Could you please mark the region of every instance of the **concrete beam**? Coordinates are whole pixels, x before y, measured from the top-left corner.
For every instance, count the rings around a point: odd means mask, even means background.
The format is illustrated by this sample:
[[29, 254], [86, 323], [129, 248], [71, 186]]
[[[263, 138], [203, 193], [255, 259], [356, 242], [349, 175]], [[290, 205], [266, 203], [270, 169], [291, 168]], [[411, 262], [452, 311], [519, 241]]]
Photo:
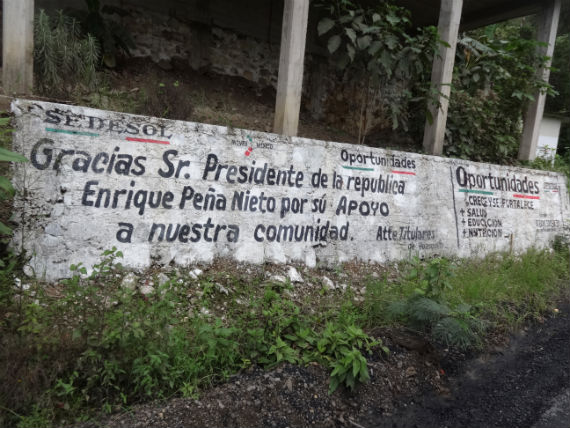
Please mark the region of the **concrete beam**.
[[[540, 127], [543, 116], [546, 98], [546, 94], [537, 91], [534, 101], [530, 104], [525, 114], [523, 131], [518, 156], [520, 160], [535, 160]], [[538, 54], [552, 58], [560, 14], [561, 4], [561, 0], [549, 0], [538, 17], [538, 28], [537, 39], [548, 45], [538, 47]], [[546, 66], [538, 70], [538, 76], [547, 83], [549, 79], [551, 60], [548, 60]]]
[[274, 123], [274, 132], [280, 134], [291, 136], [297, 135], [301, 98], [306, 38], [309, 9], [309, 0], [285, 0], [284, 6], [280, 56], [276, 103]]
[[33, 32], [34, 10], [34, 0], [3, 0], [3, 64], [2, 83], [5, 94], [10, 95], [31, 93], [33, 88]]
[[423, 146], [425, 153], [433, 155], [442, 155], [451, 86], [458, 33], [460, 23], [463, 4], [463, 0], [441, 0], [438, 30], [441, 39], [446, 42], [449, 46], [440, 46], [439, 52], [434, 58], [432, 70], [431, 82], [433, 87], [437, 88], [439, 94], [437, 103], [432, 104], [429, 108], [432, 120], [426, 120], [424, 132]]
[[[538, 13], [542, 7], [539, 0], [500, 0], [502, 1], [491, 0], [483, 1], [479, 0], [476, 2], [472, 2], [464, 7], [460, 28], [460, 32], [467, 31], [508, 20]], [[476, 9], [472, 11], [469, 9]]]

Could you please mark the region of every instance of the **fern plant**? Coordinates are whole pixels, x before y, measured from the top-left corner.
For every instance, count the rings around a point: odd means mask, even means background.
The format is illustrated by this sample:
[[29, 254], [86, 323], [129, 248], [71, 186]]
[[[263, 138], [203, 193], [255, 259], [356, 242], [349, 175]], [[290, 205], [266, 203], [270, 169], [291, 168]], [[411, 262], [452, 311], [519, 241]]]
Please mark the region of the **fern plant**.
[[37, 83], [40, 93], [59, 95], [67, 93], [69, 87], [80, 83], [91, 89], [95, 88], [97, 84], [96, 66], [99, 60], [100, 54], [99, 44], [95, 37], [89, 34], [82, 36], [81, 26], [75, 19], [65, 15], [62, 11], [58, 11], [53, 17], [48, 16], [44, 10], [40, 10], [35, 20], [34, 29], [34, 59]]
[[483, 321], [476, 317], [474, 307], [463, 303], [455, 306], [448, 305], [445, 298], [445, 292], [452, 289], [450, 279], [453, 275], [453, 268], [448, 259], [437, 258], [425, 263], [416, 258], [406, 279], [415, 283], [416, 287], [413, 295], [407, 299], [393, 302], [388, 306], [388, 311], [392, 318], [399, 320], [413, 327], [430, 333], [435, 340], [448, 346], [452, 346], [464, 349], [480, 346], [480, 337], [485, 329], [486, 325]]

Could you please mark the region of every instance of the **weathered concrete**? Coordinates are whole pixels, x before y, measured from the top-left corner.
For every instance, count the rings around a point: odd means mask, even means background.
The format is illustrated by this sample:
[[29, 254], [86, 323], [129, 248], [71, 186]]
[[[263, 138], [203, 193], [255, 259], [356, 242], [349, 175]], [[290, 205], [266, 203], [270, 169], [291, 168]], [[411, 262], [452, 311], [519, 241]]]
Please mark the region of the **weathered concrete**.
[[[544, 66], [537, 71], [537, 76], [547, 83], [549, 79], [551, 60], [553, 54], [561, 8], [561, 0], [549, 0], [542, 11], [538, 16], [538, 24], [537, 39], [546, 44], [537, 48], [538, 55], [549, 57]], [[535, 97], [528, 107], [524, 119], [524, 124], [518, 158], [522, 160], [534, 160], [536, 156], [537, 147], [541, 122], [543, 117], [546, 99], [546, 93], [541, 91], [537, 91], [534, 96]]]
[[481, 256], [494, 251], [521, 251], [533, 246], [544, 247], [562, 231], [569, 205], [565, 178], [560, 174], [484, 164], [250, 131], [188, 122], [178, 122], [63, 105], [19, 100], [13, 104], [16, 125], [14, 148], [31, 159], [31, 163], [15, 165], [14, 185], [20, 190], [15, 202], [17, 225], [13, 247], [25, 250], [31, 258], [29, 268], [51, 280], [69, 275], [68, 265], [82, 261], [87, 267], [97, 261], [102, 251], [115, 246], [125, 253], [125, 266], [142, 269], [154, 262], [186, 265], [223, 256], [252, 263], [300, 261], [312, 267], [319, 261], [331, 264], [356, 259], [377, 262], [402, 259], [415, 255]]
[[300, 109], [304, 67], [305, 48], [309, 10], [309, 0], [286, 0], [284, 5], [282, 33], [277, 90], [274, 124], [274, 130], [277, 133], [292, 136], [297, 136]]
[[27, 94], [32, 92], [33, 86], [33, 31], [34, 9], [34, 0], [3, 0], [3, 8], [2, 19], [3, 23], [2, 42], [2, 81], [4, 92], [9, 95], [16, 94]]
[[429, 154], [436, 155], [442, 155], [445, 133], [449, 101], [458, 35], [462, 12], [463, 0], [441, 0], [438, 30], [440, 37], [447, 45], [440, 45], [439, 52], [434, 56], [432, 70], [431, 81], [432, 87], [438, 90], [437, 103], [432, 103], [429, 108], [431, 117], [426, 120], [423, 142], [424, 151]]

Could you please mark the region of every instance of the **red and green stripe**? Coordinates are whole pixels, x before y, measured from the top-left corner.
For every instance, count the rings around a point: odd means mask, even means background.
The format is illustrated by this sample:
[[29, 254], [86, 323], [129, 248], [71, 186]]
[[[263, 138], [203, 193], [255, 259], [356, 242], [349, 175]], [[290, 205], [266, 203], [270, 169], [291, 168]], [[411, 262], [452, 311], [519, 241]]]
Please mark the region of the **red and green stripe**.
[[[71, 135], [75, 135], [93, 137], [100, 137], [101, 135], [97, 133], [82, 131], [68, 130], [53, 128], [49, 128], [47, 127], [44, 129], [48, 132], [59, 133]], [[144, 138], [126, 137], [125, 140], [131, 142], [137, 142], [158, 144], [169, 145], [170, 143], [169, 141], [150, 139]]]

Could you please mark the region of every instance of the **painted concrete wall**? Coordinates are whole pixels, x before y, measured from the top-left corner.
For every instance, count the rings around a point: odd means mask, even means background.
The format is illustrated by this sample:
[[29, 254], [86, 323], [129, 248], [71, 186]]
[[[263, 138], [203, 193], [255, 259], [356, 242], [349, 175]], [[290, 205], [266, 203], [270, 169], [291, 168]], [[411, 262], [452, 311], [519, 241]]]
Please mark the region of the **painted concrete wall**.
[[32, 271], [51, 280], [69, 275], [69, 264], [81, 262], [89, 266], [97, 261], [102, 251], [115, 246], [125, 253], [125, 266], [142, 269], [153, 263], [185, 265], [225, 257], [251, 263], [301, 261], [312, 267], [319, 262], [331, 264], [356, 259], [376, 262], [403, 259], [412, 255], [481, 256], [494, 251], [522, 251], [532, 246], [545, 247], [561, 231], [570, 206], [564, 176], [555, 173], [477, 163], [337, 143], [296, 138], [189, 122], [178, 122], [56, 104], [18, 100], [12, 106], [16, 117], [15, 148], [32, 162], [15, 166], [14, 184], [19, 190], [15, 203], [17, 226], [13, 247], [27, 251]]

